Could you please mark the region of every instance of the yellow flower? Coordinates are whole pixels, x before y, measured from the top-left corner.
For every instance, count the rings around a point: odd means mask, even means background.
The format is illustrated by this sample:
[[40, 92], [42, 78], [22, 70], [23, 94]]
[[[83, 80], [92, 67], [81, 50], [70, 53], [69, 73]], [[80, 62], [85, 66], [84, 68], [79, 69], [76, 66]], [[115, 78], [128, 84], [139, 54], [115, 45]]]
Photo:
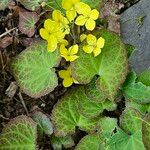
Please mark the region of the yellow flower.
[[79, 14], [80, 14], [77, 18], [75, 22], [75, 24], [80, 25], [78, 26], [82, 26], [85, 25], [86, 29], [91, 30], [93, 30], [95, 27], [95, 20], [98, 19], [99, 13], [96, 9], [91, 10], [91, 8], [86, 4], [82, 2], [81, 2], [76, 5], [76, 9], [78, 13]]
[[57, 46], [58, 43], [64, 38], [65, 34], [62, 32], [60, 27], [58, 23], [50, 19], [46, 19], [48, 20], [45, 20], [44, 24], [44, 28], [42, 28], [40, 29], [40, 33], [41, 37], [47, 41], [48, 43], [48, 51], [52, 52], [56, 50]]
[[76, 9], [76, 5], [81, 1], [79, 0], [62, 0], [62, 6], [66, 11], [66, 15], [70, 22], [75, 19], [76, 15], [77, 17]]
[[71, 75], [71, 69], [69, 66], [67, 70], [63, 70], [59, 71], [59, 77], [63, 79], [63, 85], [64, 87], [68, 87], [72, 85], [74, 83], [78, 83]]
[[88, 45], [83, 46], [83, 50], [87, 53], [92, 53], [93, 52], [94, 53], [94, 57], [98, 56], [101, 52], [101, 49], [104, 47], [105, 43], [105, 39], [101, 37], [98, 39], [94, 36], [94, 35], [90, 34], [88, 35], [86, 41], [87, 39], [87, 43]]
[[66, 33], [64, 34], [69, 34], [70, 33], [70, 29], [68, 23], [69, 25], [69, 20], [68, 22], [67, 18], [65, 18], [59, 10], [54, 10], [52, 14], [52, 16], [53, 20], [59, 24], [62, 30], [62, 32]]
[[65, 45], [61, 45], [60, 48], [60, 50], [61, 56], [65, 58], [67, 60], [65, 61], [70, 61], [71, 62], [77, 59], [77, 58], [80, 56], [74, 55], [78, 53], [78, 45], [77, 44], [72, 46], [67, 50], [65, 47]]

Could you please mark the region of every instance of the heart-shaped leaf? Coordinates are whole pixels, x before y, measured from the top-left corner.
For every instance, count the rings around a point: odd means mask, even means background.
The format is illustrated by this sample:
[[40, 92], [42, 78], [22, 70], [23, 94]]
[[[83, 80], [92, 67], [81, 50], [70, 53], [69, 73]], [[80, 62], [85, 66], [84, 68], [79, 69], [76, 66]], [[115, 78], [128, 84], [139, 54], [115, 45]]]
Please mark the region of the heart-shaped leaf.
[[39, 15], [38, 17], [37, 13], [33, 12], [28, 12], [24, 10], [23, 10], [19, 12], [19, 30], [23, 33], [27, 35], [29, 36], [27, 37], [32, 37], [34, 35], [35, 31], [35, 25], [39, 19]]
[[52, 91], [56, 87], [58, 83], [57, 78], [57, 74], [56, 76], [54, 67], [57, 67], [60, 61], [60, 56], [58, 51], [56, 50], [55, 52], [51, 53], [50, 54], [47, 50], [47, 45], [44, 41], [35, 43], [29, 47], [20, 54], [13, 60], [11, 64], [11, 68], [13, 72], [14, 76], [20, 87], [25, 93], [32, 97], [37, 98], [42, 96]]
[[14, 149], [22, 150], [26, 150], [24, 149], [31, 150], [36, 150], [36, 146], [37, 130], [37, 125], [31, 118], [22, 115], [22, 116], [17, 117], [13, 119], [13, 120], [9, 122], [3, 130], [1, 135], [0, 136], [0, 150], [16, 150]]
[[52, 112], [52, 120], [55, 127], [55, 131], [54, 131], [56, 136], [65, 136], [69, 134], [73, 134], [75, 131], [76, 127], [78, 127], [82, 130], [89, 132], [91, 132], [95, 130], [96, 128], [97, 122], [98, 124], [97, 119], [89, 119], [80, 114], [78, 110], [78, 103], [81, 99], [83, 87], [77, 87], [76, 89], [72, 89], [68, 91], [62, 99], [57, 103]]
[[120, 125], [123, 130], [128, 134], [133, 134], [139, 130], [141, 130], [142, 125], [141, 116], [141, 114], [137, 111], [139, 110], [136, 110], [130, 107], [129, 107], [125, 109], [122, 114], [120, 118]]
[[71, 68], [73, 77], [78, 80], [79, 83], [83, 83], [86, 84], [90, 82], [92, 78], [96, 75], [100, 76], [97, 83], [98, 87], [103, 91], [108, 99], [113, 100], [116, 95], [118, 90], [125, 79], [127, 74], [128, 68], [127, 53], [124, 45], [117, 34], [104, 30], [102, 30], [94, 34], [98, 37], [96, 38], [103, 37], [105, 40], [105, 45], [103, 49], [102, 48], [102, 53], [96, 57], [93, 56], [93, 54], [86, 54], [83, 50], [82, 46], [85, 44], [83, 43], [80, 47], [79, 54], [79, 58], [71, 64]]
[[149, 143], [150, 139], [150, 113], [148, 114], [147, 115], [144, 119], [144, 120], [142, 124], [142, 137], [145, 148], [148, 150], [150, 149], [150, 141]]

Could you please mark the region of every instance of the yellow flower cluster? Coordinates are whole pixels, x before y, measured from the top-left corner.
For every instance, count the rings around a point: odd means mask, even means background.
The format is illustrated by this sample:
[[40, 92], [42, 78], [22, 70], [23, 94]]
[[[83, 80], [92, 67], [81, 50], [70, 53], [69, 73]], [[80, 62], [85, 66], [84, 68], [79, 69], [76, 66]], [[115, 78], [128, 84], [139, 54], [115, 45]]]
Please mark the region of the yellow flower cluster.
[[[86, 29], [91, 30], [93, 30], [95, 27], [95, 20], [98, 19], [99, 13], [96, 9], [91, 10], [90, 6], [82, 2], [79, 1], [81, 0], [62, 0], [62, 6], [66, 11], [66, 15], [69, 21], [73, 21], [76, 17], [75, 24], [81, 26], [85, 25]], [[77, 14], [79, 14], [78, 18], [77, 15]]]
[[67, 44], [69, 43], [65, 40], [64, 39], [65, 35], [70, 33], [69, 22], [67, 19], [67, 18], [64, 17], [60, 11], [56, 10], [54, 10], [52, 14], [52, 19], [47, 19], [44, 23], [44, 28], [42, 28], [40, 29], [40, 33], [41, 37], [47, 41], [48, 43], [48, 51], [52, 52], [55, 51], [59, 43], [62, 44], [64, 43]]
[[[50, 19], [45, 20], [44, 25], [44, 27], [40, 29], [40, 34], [43, 39], [47, 41], [48, 45], [47, 48], [49, 52], [53, 52], [59, 47], [61, 57], [62, 57], [67, 61], [71, 62], [76, 60], [79, 56], [77, 55], [79, 48], [74, 39], [74, 45], [69, 45], [69, 43], [66, 39], [65, 40], [66, 35], [70, 35], [70, 37], [77, 36], [72, 34], [75, 32], [71, 31], [75, 29], [72, 29], [74, 23], [79, 26], [85, 26], [86, 29], [91, 31], [94, 30], [94, 29], [96, 25], [95, 21], [99, 16], [99, 12], [95, 9], [92, 10], [89, 5], [88, 5], [84, 3], [79, 0], [62, 0], [62, 7], [66, 12], [65, 16], [61, 11], [55, 9], [52, 13], [52, 18]], [[87, 44], [83, 46], [83, 51], [87, 53], [93, 53], [95, 57], [99, 55], [101, 52], [102, 47], [103, 49], [106, 40], [101, 37], [97, 39], [94, 35], [90, 34], [86, 35], [87, 34], [82, 34], [80, 37], [81, 42], [85, 40]], [[59, 77], [63, 79], [63, 83], [64, 87], [68, 87], [70, 86], [74, 83], [78, 83], [71, 75], [71, 69], [69, 66], [68, 69], [59, 71]], [[70, 46], [69, 48], [68, 45]]]

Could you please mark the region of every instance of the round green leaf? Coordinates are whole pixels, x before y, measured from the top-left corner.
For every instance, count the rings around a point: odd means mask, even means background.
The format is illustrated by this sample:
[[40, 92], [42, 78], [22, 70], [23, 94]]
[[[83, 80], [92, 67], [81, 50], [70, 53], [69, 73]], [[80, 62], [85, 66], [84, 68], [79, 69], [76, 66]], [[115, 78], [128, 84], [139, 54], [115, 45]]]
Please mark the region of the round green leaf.
[[42, 96], [54, 90], [58, 83], [57, 78], [57, 74], [56, 76], [54, 67], [57, 67], [60, 61], [60, 56], [58, 52], [59, 51], [52, 52], [54, 53], [49, 53], [47, 50], [47, 45], [44, 41], [35, 43], [29, 47], [20, 54], [13, 60], [11, 64], [11, 68], [13, 72], [15, 78], [20, 87], [23, 91], [23, 92], [32, 97], [37, 98]]
[[31, 118], [22, 115], [22, 116], [17, 117], [15, 118], [7, 124], [3, 130], [1, 135], [0, 136], [0, 150], [17, 150], [15, 149], [22, 150], [36, 150], [36, 146], [37, 130], [37, 125]]
[[104, 30], [102, 30], [96, 33], [97, 38], [102, 37], [104, 38], [106, 42], [101, 54], [96, 57], [93, 56], [93, 54], [88, 54], [84, 52], [83, 51], [83, 47], [84, 43], [80, 46], [79, 51], [79, 58], [75, 61], [71, 63], [71, 68], [73, 77], [80, 83], [86, 84], [90, 82], [95, 75], [99, 75], [100, 76], [97, 82], [98, 87], [103, 91], [108, 99], [113, 100], [117, 93], [117, 92], [121, 85], [125, 80], [127, 74], [128, 68], [127, 53], [124, 45], [117, 34]]
[[89, 119], [80, 114], [78, 110], [78, 102], [81, 100], [82, 90], [85, 88], [81, 87], [77, 87], [76, 89], [72, 89], [68, 91], [62, 99], [56, 104], [52, 112], [52, 120], [55, 127], [55, 131], [54, 131], [56, 136], [66, 136], [66, 135], [75, 133], [76, 126], [77, 127], [78, 127], [82, 130], [89, 132], [93, 132], [96, 128], [97, 122], [98, 124], [97, 119]]

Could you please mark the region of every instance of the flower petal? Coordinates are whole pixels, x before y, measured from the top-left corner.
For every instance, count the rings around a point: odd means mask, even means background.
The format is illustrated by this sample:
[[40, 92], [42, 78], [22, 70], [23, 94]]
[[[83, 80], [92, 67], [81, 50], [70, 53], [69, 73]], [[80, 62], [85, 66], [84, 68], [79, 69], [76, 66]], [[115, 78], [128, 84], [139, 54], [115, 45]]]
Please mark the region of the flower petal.
[[91, 34], [88, 34], [87, 39], [87, 43], [90, 45], [96, 46], [96, 44], [97, 40], [95, 36]]
[[96, 24], [94, 20], [90, 18], [89, 18], [86, 23], [85, 25], [88, 30], [92, 31], [95, 27]]
[[60, 47], [60, 51], [61, 55], [69, 55], [69, 53], [67, 49], [66, 50], [65, 45], [62, 44]]
[[91, 10], [90, 6], [89, 6], [86, 4], [82, 2], [80, 2], [75, 5], [76, 11], [79, 13], [77, 14], [82, 14], [86, 16], [88, 16], [90, 14]]
[[56, 23], [52, 20], [50, 19], [46, 19], [48, 20], [45, 20], [44, 24], [44, 28], [49, 32], [52, 32], [55, 27], [54, 23], [55, 24]]
[[90, 14], [90, 18], [94, 20], [98, 19], [99, 13], [96, 9], [93, 9]]
[[82, 15], [81, 15], [78, 17], [77, 18], [75, 21], [75, 25], [76, 24], [80, 26], [83, 26], [87, 20], [87, 17]]
[[43, 28], [41, 28], [40, 31], [40, 35], [43, 39], [48, 40], [49, 39], [49, 35], [47, 30]]
[[101, 37], [97, 40], [97, 47], [102, 48], [104, 47], [105, 43], [105, 39]]
[[76, 11], [73, 7], [72, 9], [66, 11], [66, 15], [68, 19], [70, 22], [75, 19], [75, 18], [77, 15]]
[[69, 87], [73, 84], [73, 80], [70, 76], [70, 78], [65, 78], [63, 81], [63, 86], [65, 87]]
[[70, 62], [71, 62], [77, 59], [79, 56], [75, 55], [71, 55], [73, 56], [70, 56]]
[[86, 34], [82, 34], [81, 36], [80, 34], [80, 41], [83, 42], [87, 37], [87, 35]]
[[91, 53], [93, 50], [93, 46], [87, 45], [85, 46], [83, 46], [83, 48], [84, 52], [89, 53]]
[[78, 45], [77, 44], [72, 46], [69, 48], [69, 52], [71, 56], [72, 55], [77, 54], [78, 50]]
[[50, 52], [54, 52], [56, 50], [57, 46], [57, 39], [54, 37], [56, 36], [50, 35], [48, 41], [48, 51]]
[[61, 20], [62, 20], [63, 17], [60, 11], [58, 10], [54, 10], [52, 14], [52, 17], [54, 21], [59, 22]]
[[71, 9], [72, 5], [72, 0], [62, 0], [62, 9], [63, 7], [66, 11], [67, 10]]
[[101, 52], [101, 49], [99, 47], [95, 47], [97, 48], [94, 48], [93, 53], [94, 53], [94, 57], [98, 56]]

